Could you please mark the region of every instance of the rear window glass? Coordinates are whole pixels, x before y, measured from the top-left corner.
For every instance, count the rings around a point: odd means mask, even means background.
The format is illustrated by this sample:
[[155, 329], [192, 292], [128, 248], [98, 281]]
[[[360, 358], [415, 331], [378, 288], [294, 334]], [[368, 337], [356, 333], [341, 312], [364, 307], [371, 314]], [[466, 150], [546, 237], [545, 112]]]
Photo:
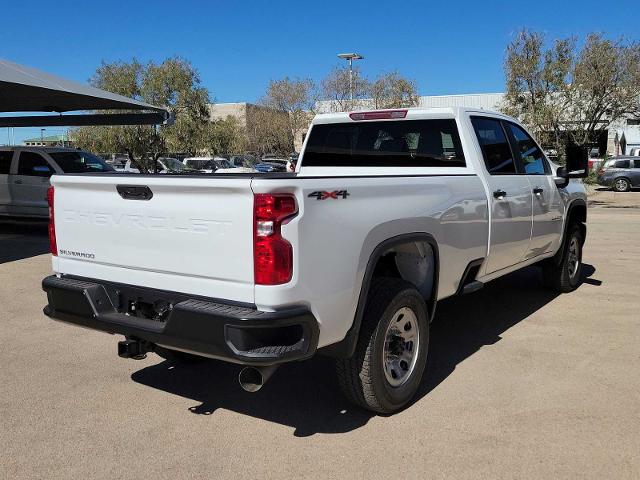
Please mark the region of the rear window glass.
[[13, 151], [0, 151], [0, 174], [9, 174], [13, 155]]
[[114, 171], [114, 169], [100, 158], [87, 152], [77, 151], [70, 151], [66, 152], [50, 152], [49, 154], [62, 170], [65, 173], [105, 172], [108, 171]]
[[439, 167], [443, 166], [464, 167], [465, 161], [455, 120], [450, 119], [432, 120], [382, 121], [326, 124], [313, 125], [302, 162], [304, 166], [309, 166], [408, 167]]

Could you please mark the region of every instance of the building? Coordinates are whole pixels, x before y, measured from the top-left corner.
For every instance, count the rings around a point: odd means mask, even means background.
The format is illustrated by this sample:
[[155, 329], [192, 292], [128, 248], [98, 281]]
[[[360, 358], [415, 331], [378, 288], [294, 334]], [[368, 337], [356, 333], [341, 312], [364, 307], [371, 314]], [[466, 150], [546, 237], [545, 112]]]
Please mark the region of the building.
[[[602, 131], [596, 147], [599, 151], [599, 156], [614, 155], [625, 153], [635, 146], [640, 146], [637, 139], [640, 134], [640, 119], [626, 118], [615, 122], [607, 129]], [[494, 111], [501, 111], [505, 100], [505, 93], [490, 93], [446, 95], [423, 96], [419, 97], [418, 106], [425, 108], [450, 107], [468, 107]], [[238, 118], [245, 129], [260, 118], [256, 113], [264, 107], [248, 103], [224, 103], [210, 105], [211, 120], [223, 118], [229, 115]], [[316, 105], [316, 113], [327, 113], [335, 110], [335, 101], [318, 101]], [[294, 147], [296, 151], [300, 151], [309, 128], [304, 128], [294, 134]], [[370, 108], [370, 101], [366, 100], [356, 100], [358, 110]]]
[[637, 120], [632, 120], [627, 124], [627, 128], [621, 129], [616, 133], [616, 139], [615, 144], [616, 148], [615, 153], [617, 155], [627, 155], [631, 154], [631, 150], [635, 148], [640, 148], [640, 126]]
[[[236, 103], [225, 103], [209, 104], [210, 121], [214, 121], [232, 117], [237, 119], [241, 128], [246, 132], [248, 148], [258, 151], [263, 148], [264, 140], [263, 132], [265, 128], [260, 128], [266, 123], [277, 124], [282, 131], [288, 130], [288, 118], [287, 113], [259, 105], [245, 102], [240, 102]], [[298, 145], [294, 138], [294, 145]], [[259, 151], [259, 153], [272, 153]]]
[[40, 137], [30, 138], [23, 140], [23, 146], [35, 146], [54, 147], [58, 146], [63, 147], [68, 147], [72, 146], [72, 142], [70, 142], [67, 136], [63, 134], [59, 135], [55, 135], [47, 136]]

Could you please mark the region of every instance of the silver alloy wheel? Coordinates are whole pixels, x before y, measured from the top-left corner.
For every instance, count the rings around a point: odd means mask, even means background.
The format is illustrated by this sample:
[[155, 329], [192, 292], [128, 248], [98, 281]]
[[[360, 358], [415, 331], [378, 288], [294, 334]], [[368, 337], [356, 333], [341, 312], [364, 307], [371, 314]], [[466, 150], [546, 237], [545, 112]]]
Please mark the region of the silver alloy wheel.
[[383, 356], [383, 368], [386, 380], [393, 387], [398, 387], [404, 384], [410, 377], [415, 367], [418, 358], [420, 335], [417, 317], [414, 311], [408, 307], [404, 307], [396, 311], [386, 331], [385, 338]]
[[572, 280], [575, 276], [577, 274], [580, 262], [580, 247], [578, 237], [577, 239], [574, 235], [571, 239], [568, 252], [568, 257], [567, 266], [569, 275]]
[[623, 179], [619, 179], [615, 181], [615, 189], [618, 191], [626, 191], [628, 187], [627, 182], [627, 181]]

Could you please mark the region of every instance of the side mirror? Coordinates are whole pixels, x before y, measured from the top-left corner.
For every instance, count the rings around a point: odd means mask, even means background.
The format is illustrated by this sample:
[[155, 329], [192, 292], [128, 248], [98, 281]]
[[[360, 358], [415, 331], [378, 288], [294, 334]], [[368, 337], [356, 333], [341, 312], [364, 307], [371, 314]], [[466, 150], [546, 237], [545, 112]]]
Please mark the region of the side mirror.
[[588, 161], [589, 156], [587, 148], [583, 146], [572, 145], [568, 145], [566, 149], [565, 160], [566, 158], [566, 171], [565, 169], [566, 178], [583, 178], [587, 177], [589, 172]]
[[567, 186], [569, 182], [569, 177], [567, 171], [567, 169], [563, 166], [561, 166], [557, 168], [555, 178], [554, 176], [554, 181], [558, 188], [563, 188]]

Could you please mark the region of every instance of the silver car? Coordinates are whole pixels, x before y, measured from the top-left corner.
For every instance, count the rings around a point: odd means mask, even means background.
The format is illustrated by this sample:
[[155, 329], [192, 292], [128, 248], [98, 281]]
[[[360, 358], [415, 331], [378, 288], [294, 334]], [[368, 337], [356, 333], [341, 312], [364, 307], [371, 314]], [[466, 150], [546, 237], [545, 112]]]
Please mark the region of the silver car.
[[70, 148], [40, 147], [0, 147], [0, 216], [43, 218], [48, 218], [48, 207], [46, 196], [49, 185], [49, 178], [54, 174], [102, 172], [115, 171], [104, 160], [90, 153]]

